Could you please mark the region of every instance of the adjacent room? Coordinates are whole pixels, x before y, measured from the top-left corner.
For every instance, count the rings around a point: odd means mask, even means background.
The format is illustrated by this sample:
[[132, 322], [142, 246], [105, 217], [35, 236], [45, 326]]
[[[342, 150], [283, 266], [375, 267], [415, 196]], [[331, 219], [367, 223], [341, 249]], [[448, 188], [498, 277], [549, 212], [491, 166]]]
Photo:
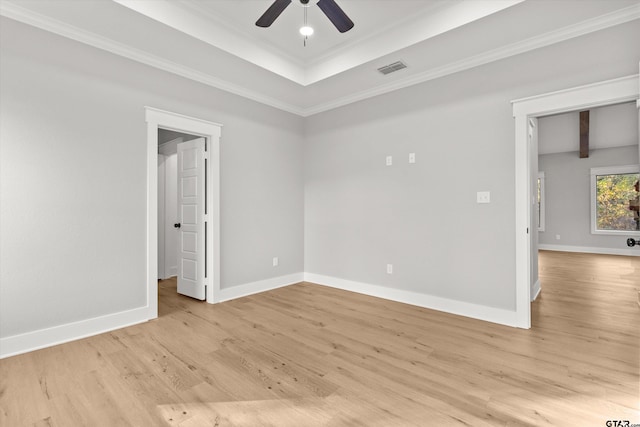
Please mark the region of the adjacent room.
[[640, 425], [640, 74], [640, 0], [84, 0], [0, 0], [0, 426], [444, 426]]

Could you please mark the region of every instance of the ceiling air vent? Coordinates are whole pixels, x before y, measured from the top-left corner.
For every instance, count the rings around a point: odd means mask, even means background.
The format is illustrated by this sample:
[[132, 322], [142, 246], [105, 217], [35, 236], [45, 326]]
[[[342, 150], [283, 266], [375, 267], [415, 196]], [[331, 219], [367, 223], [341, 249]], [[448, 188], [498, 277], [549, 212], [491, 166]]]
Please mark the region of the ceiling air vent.
[[379, 72], [385, 75], [398, 71], [402, 69], [407, 68], [406, 64], [401, 61], [398, 61], [391, 64], [378, 68]]

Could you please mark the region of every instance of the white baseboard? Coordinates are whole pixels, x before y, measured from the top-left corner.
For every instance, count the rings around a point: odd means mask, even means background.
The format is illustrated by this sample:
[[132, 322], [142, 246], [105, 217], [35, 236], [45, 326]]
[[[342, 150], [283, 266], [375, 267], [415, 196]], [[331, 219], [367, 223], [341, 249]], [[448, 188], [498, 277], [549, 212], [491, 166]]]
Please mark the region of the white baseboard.
[[541, 283], [539, 278], [534, 285], [532, 289], [531, 296], [531, 301], [535, 301], [539, 295], [541, 291]]
[[[299, 283], [305, 281], [385, 299], [468, 317], [510, 326], [518, 326], [516, 312], [423, 294], [310, 273], [296, 273], [282, 276], [221, 289], [215, 302], [222, 302]], [[148, 320], [148, 306], [121, 312], [8, 337], [0, 338], [0, 359], [56, 345], [144, 322]]]
[[304, 273], [295, 273], [289, 275], [281, 276], [226, 288], [221, 289], [218, 297], [215, 297], [215, 302], [222, 302], [231, 300], [254, 294], [271, 290], [290, 285], [302, 282], [304, 279]]
[[515, 311], [501, 309], [454, 300], [414, 292], [358, 282], [327, 276], [311, 273], [304, 273], [304, 281], [367, 295], [435, 310], [472, 318], [514, 327], [518, 327], [517, 316]]
[[[18, 335], [0, 338], [0, 359], [88, 337], [144, 322], [148, 320], [148, 306], [136, 309], [111, 314], [90, 319], [38, 330]], [[221, 302], [302, 282], [304, 278], [304, 273], [297, 273], [245, 284], [221, 290], [216, 302]]]
[[139, 308], [57, 326], [38, 330], [22, 334], [0, 338], [0, 359], [80, 339], [144, 322], [149, 320], [149, 307]]
[[169, 274], [168, 278], [169, 277], [177, 276], [177, 266], [171, 266], [168, 268]]
[[594, 247], [572, 246], [548, 244], [539, 244], [537, 248], [540, 250], [559, 251], [566, 252], [590, 253], [597, 254], [614, 255], [633, 256], [640, 256], [640, 249], [634, 248], [606, 248]]

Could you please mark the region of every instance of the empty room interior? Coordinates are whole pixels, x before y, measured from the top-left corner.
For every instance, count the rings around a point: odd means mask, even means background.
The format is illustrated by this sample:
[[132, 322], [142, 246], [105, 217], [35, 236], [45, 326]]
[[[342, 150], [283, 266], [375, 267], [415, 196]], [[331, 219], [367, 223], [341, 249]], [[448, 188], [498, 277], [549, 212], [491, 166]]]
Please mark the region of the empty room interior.
[[640, 423], [640, 0], [0, 0], [0, 426], [629, 426]]

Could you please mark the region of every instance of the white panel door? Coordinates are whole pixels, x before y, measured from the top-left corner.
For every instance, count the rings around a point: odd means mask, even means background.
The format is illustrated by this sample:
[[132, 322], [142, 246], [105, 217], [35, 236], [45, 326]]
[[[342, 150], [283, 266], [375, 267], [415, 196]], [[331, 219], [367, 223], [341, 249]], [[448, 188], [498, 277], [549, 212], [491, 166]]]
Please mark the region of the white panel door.
[[178, 185], [178, 222], [176, 226], [179, 232], [178, 247], [178, 274], [177, 285], [178, 293], [201, 300], [205, 300], [205, 154], [205, 138], [199, 138], [194, 140], [178, 144], [178, 163], [177, 167]]

